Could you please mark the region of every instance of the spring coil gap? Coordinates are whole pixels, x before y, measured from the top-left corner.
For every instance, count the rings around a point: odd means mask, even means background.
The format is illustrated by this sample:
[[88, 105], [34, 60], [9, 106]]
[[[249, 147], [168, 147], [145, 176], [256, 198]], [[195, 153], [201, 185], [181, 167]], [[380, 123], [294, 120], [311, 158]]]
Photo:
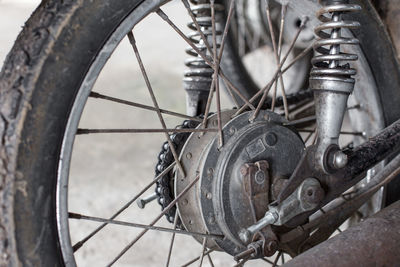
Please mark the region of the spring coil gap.
[[[186, 91], [195, 98], [199, 98], [199, 95], [203, 94], [203, 97], [208, 95], [212, 80], [213, 70], [190, 45], [185, 51], [190, 57], [184, 61], [187, 68], [184, 73], [184, 86]], [[211, 5], [209, 0], [190, 0], [191, 5], [190, 8], [196, 18], [199, 25], [212, 50], [213, 48], [212, 25]], [[200, 51], [208, 57], [212, 58], [212, 56], [209, 52], [206, 45], [202, 40], [201, 35], [193, 21], [186, 24], [191, 31], [188, 35], [188, 38], [195, 44]], [[220, 46], [222, 31], [219, 23], [217, 23], [220, 13], [224, 11], [224, 6], [220, 4], [214, 4], [216, 23], [217, 50]]]
[[324, 77], [329, 78], [333, 77], [337, 80], [341, 80], [347, 82], [354, 82], [354, 79], [350, 77], [357, 73], [356, 69], [350, 67], [349, 62], [358, 60], [358, 56], [356, 54], [346, 53], [341, 51], [341, 47], [345, 45], [359, 45], [359, 40], [352, 37], [343, 37], [341, 30], [346, 29], [352, 30], [361, 27], [360, 23], [355, 21], [348, 21], [341, 19], [344, 13], [360, 11], [361, 9], [360, 5], [348, 4], [334, 4], [323, 7], [318, 11], [317, 15], [322, 24], [315, 28], [315, 33], [319, 38], [314, 44], [314, 50], [320, 54], [316, 56], [312, 59], [313, 68], [311, 71], [311, 77]]

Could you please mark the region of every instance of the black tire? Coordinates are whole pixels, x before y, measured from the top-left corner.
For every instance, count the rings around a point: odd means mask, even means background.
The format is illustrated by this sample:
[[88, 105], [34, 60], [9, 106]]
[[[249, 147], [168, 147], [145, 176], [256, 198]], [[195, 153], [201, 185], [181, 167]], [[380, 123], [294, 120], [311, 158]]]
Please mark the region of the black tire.
[[[68, 0], [49, 0], [43, 2], [28, 21], [6, 60], [0, 76], [0, 105], [1, 109], [0, 128], [1, 137], [0, 196], [1, 201], [0, 218], [0, 266], [63, 266], [63, 262], [58, 241], [55, 211], [55, 190], [60, 151], [68, 116], [78, 90], [85, 75], [93, 61], [110, 35], [123, 20], [129, 14], [143, 1], [139, 0], [76, 1]], [[358, 34], [374, 73], [378, 85], [382, 103], [395, 103], [384, 110], [386, 122], [389, 123], [400, 117], [400, 108], [397, 104], [400, 100], [400, 73], [394, 50], [383, 25], [369, 1], [365, 0], [362, 4], [366, 12], [357, 19], [363, 23], [362, 31]]]

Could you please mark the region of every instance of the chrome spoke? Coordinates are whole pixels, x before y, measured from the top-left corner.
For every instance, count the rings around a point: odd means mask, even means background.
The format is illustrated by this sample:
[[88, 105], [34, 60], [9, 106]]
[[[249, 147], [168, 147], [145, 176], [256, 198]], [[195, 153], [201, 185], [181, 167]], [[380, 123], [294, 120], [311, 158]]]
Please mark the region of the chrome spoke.
[[[161, 214], [154, 219], [148, 226], [153, 226], [178, 202], [183, 195], [184, 195], [196, 184], [200, 177], [198, 176], [187, 186], [186, 186], [184, 190], [163, 210]], [[148, 229], [144, 229], [139, 235], [122, 250], [107, 266], [111, 266], [119, 260], [125, 253], [145, 235], [148, 231]]]
[[76, 134], [78, 135], [91, 134], [114, 134], [119, 133], [117, 134], [130, 133], [139, 133], [137, 134], [144, 133], [183, 133], [204, 132], [216, 132], [219, 130], [217, 129], [210, 128], [202, 129], [196, 129], [198, 128], [192, 129], [139, 129], [80, 129], [82, 128], [78, 129]]
[[[173, 233], [171, 239], [171, 241], [169, 247], [168, 254], [167, 258], [166, 267], [169, 267], [171, 257], [172, 253], [173, 245], [174, 247], [175, 237], [176, 233]], [[176, 212], [174, 220], [174, 224], [173, 229], [176, 230], [177, 226], [178, 218], [179, 220], [178, 212]]]
[[[167, 129], [166, 124], [161, 113], [158, 103], [155, 96], [154, 92], [147, 74], [142, 60], [138, 50], [134, 36], [132, 31], [128, 32], [128, 37], [135, 54], [142, 73], [144, 79], [150, 95], [154, 106], [157, 110], [156, 111], [161, 124], [163, 129], [165, 130]], [[186, 176], [185, 173], [184, 169], [180, 162], [179, 157], [179, 155], [178, 155], [168, 132], [165, 132], [165, 136], [168, 142], [175, 161], [179, 170], [180, 170], [183, 176]]]
[[[117, 103], [130, 106], [139, 108], [152, 111], [156, 111], [158, 110], [154, 107], [125, 100], [105, 95], [95, 92], [91, 92], [89, 96], [89, 97], [106, 100]], [[171, 111], [163, 109], [159, 109], [161, 113], [173, 116], [191, 120], [200, 122], [203, 120], [202, 119]]]
[[[136, 195], [121, 208], [110, 217], [109, 216], [109, 220], [113, 220], [123, 212], [135, 202], [142, 195], [155, 184], [175, 167], [175, 163], [173, 163], [169, 166], [163, 171], [153, 180], [147, 185]], [[73, 244], [73, 251], [75, 252], [85, 243], [89, 240], [107, 225], [109, 223], [104, 223], [98, 227], [83, 239], [75, 244], [74, 246]]]
[[175, 234], [179, 234], [183, 235], [194, 236], [205, 238], [222, 239], [223, 237], [224, 236], [210, 234], [206, 234], [193, 232], [183, 231], [185, 230], [172, 229], [150, 225], [140, 224], [123, 221], [106, 219], [98, 217], [85, 215], [76, 213], [71, 213], [70, 211], [69, 216], [70, 219], [83, 220], [91, 221], [110, 224], [130, 227], [156, 231], [163, 232], [167, 232]]
[[[200, 256], [199, 256], [195, 258], [182, 265], [181, 267], [186, 267], [191, 265], [200, 259]], [[204, 254], [204, 255], [208, 255], [213, 252], [214, 252], [214, 249], [209, 249], [211, 250], [207, 250]]]

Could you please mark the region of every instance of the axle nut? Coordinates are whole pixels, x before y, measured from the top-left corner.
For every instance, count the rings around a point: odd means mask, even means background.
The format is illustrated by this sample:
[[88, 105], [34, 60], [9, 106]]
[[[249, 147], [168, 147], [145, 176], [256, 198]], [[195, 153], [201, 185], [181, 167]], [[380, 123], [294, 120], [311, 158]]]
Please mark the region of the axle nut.
[[347, 165], [348, 161], [348, 156], [344, 153], [342, 151], [338, 151], [334, 153], [333, 160], [333, 164], [335, 168], [340, 169], [344, 168]]

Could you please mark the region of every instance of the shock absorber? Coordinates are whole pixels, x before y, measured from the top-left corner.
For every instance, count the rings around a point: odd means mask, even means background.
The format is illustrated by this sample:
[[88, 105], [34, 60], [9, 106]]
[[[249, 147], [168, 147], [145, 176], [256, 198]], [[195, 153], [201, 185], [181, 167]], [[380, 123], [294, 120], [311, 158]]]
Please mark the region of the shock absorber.
[[315, 28], [315, 33], [319, 38], [314, 44], [314, 50], [318, 53], [312, 60], [313, 67], [310, 76], [310, 87], [314, 92], [315, 105], [317, 121], [318, 141], [316, 151], [316, 155], [317, 167], [328, 173], [345, 166], [347, 162], [344, 154], [339, 150], [338, 141], [347, 104], [348, 97], [354, 90], [355, 79], [353, 77], [356, 73], [356, 69], [350, 67], [349, 62], [358, 60], [357, 54], [345, 52], [345, 46], [354, 46], [359, 45], [359, 40], [353, 37], [350, 30], [356, 29], [360, 27], [360, 23], [355, 21], [348, 21], [343, 19], [343, 14], [361, 10], [360, 5], [349, 4], [349, 0], [327, 0], [322, 8], [317, 12], [318, 18], [323, 23]]
[[[187, 47], [186, 52], [190, 57], [185, 62], [187, 69], [185, 70], [183, 83], [187, 94], [187, 111], [188, 115], [193, 116], [204, 114], [207, 101], [212, 81], [213, 69], [198, 54], [192, 47]], [[191, 5], [189, 6], [186, 0], [186, 7], [191, 9], [202, 32], [208, 42], [210, 48], [213, 49], [211, 4], [209, 0], [190, 0]], [[212, 56], [208, 50], [206, 45], [195, 23], [192, 20], [188, 25], [189, 29], [193, 31], [187, 37], [207, 56]], [[218, 22], [222, 12], [224, 11], [224, 6], [220, 4], [215, 4], [214, 7], [215, 10], [217, 43], [217, 49], [219, 48], [222, 34], [221, 26]]]

